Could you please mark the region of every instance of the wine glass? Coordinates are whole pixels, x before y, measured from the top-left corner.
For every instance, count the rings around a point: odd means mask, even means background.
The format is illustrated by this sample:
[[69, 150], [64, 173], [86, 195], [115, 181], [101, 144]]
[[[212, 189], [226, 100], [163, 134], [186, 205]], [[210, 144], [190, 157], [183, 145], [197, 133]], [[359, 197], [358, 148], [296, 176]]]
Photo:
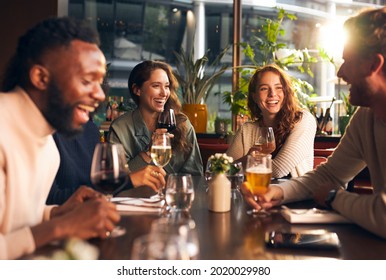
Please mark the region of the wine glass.
[[174, 234], [170, 234], [158, 232], [157, 234], [150, 233], [142, 236], [138, 237], [134, 240], [131, 255], [132, 260], [189, 260], [189, 256], [188, 251], [186, 240], [181, 236]]
[[190, 218], [161, 217], [163, 218], [156, 219], [152, 222], [151, 227], [150, 234], [158, 235], [159, 234], [176, 235], [180, 236], [184, 239], [187, 244], [188, 254], [190, 259], [193, 260], [199, 259], [199, 252], [200, 250], [199, 245], [198, 234], [196, 229], [196, 225], [194, 220]]
[[208, 182], [212, 179], [212, 175], [213, 175], [211, 171], [210, 170], [212, 164], [210, 160], [207, 161], [205, 172], [204, 175], [206, 181]]
[[[172, 154], [171, 143], [169, 133], [155, 133], [153, 137], [153, 140], [151, 148], [151, 156], [153, 163], [157, 166], [161, 167], [165, 167], [169, 162], [171, 158]], [[164, 197], [162, 187], [158, 189], [158, 198], [162, 199]]]
[[189, 211], [191, 207], [195, 194], [193, 186], [193, 182], [191, 174], [170, 174], [167, 179], [165, 200], [169, 207], [172, 213], [179, 212]]
[[[267, 192], [269, 185], [271, 181], [272, 172], [272, 168], [271, 155], [269, 154], [257, 154], [254, 156], [248, 155], [247, 159], [246, 170], [245, 175], [246, 173], [246, 179], [248, 183], [251, 192], [254, 196], [255, 200], [258, 201], [258, 196], [265, 194]], [[260, 210], [252, 209], [247, 211], [248, 214], [253, 215], [261, 215], [266, 216], [270, 214], [262, 209]]]
[[170, 132], [176, 129], [176, 119], [174, 109], [166, 109], [161, 113], [159, 115], [157, 124], [157, 128], [162, 128], [167, 129], [168, 132]]
[[244, 180], [244, 172], [242, 164], [242, 162], [235, 162], [231, 164], [231, 169], [228, 171], [227, 176], [228, 179], [231, 183], [231, 201], [232, 205], [238, 206], [243, 203], [242, 196], [240, 191], [240, 187], [242, 184]]
[[[127, 182], [129, 177], [125, 157], [123, 152], [123, 148], [121, 144], [103, 143], [98, 143], [95, 148], [93, 156], [90, 174], [91, 181], [96, 190], [102, 192], [111, 202], [111, 198], [122, 190]], [[117, 226], [110, 234], [111, 237], [115, 237], [125, 234], [125, 229]]]
[[254, 145], [258, 152], [260, 153], [267, 154], [271, 154], [276, 149], [276, 145], [275, 141], [274, 132], [272, 127], [259, 127], [259, 132], [256, 140]]
[[126, 161], [123, 153], [122, 155], [123, 148], [121, 144], [103, 143], [98, 143], [95, 148], [92, 161], [90, 177], [91, 177], [91, 181], [96, 189], [104, 194], [105, 194], [110, 201], [112, 197], [123, 189], [128, 180], [128, 171], [126, 165]]

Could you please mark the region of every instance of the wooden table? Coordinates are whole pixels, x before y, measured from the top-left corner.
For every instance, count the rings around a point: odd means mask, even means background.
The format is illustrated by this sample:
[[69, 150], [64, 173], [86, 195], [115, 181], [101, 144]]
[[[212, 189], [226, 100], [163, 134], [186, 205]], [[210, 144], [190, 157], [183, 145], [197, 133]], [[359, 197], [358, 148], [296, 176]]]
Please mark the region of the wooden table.
[[[209, 260], [228, 260], [261, 259], [265, 260], [278, 259], [305, 259], [318, 258], [359, 259], [386, 259], [386, 241], [353, 224], [319, 225], [292, 225], [285, 221], [278, 209], [269, 217], [263, 218], [247, 216], [244, 205], [238, 208], [233, 207], [231, 211], [226, 213], [214, 213], [209, 211], [207, 205], [206, 189], [207, 185], [203, 177], [194, 177], [196, 196], [190, 214], [191, 218], [195, 220], [200, 244], [200, 259]], [[339, 251], [325, 251], [289, 249], [267, 249], [264, 244], [264, 236], [266, 231], [275, 230], [284, 230], [301, 231], [310, 229], [324, 229], [335, 231], [338, 235], [342, 245]], [[91, 240], [100, 250], [100, 259], [130, 259], [132, 243], [135, 238], [149, 232], [152, 221], [160, 217], [159, 215], [150, 214], [140, 215], [123, 215], [120, 224], [127, 229], [127, 234], [121, 237], [104, 240]], [[129, 190], [123, 195], [138, 196], [146, 196], [150, 194], [146, 188]], [[46, 247], [37, 251], [35, 255], [51, 250]], [[291, 205], [289, 206], [305, 207], [305, 202]]]

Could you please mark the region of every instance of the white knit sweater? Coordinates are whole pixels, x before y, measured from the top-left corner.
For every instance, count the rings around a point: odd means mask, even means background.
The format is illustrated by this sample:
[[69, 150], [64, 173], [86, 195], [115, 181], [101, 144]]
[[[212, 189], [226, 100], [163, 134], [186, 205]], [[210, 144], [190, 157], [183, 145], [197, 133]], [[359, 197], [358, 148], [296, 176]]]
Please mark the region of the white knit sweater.
[[[302, 175], [308, 171], [313, 169], [314, 147], [314, 142], [316, 130], [316, 121], [312, 114], [305, 110], [303, 112], [303, 116], [300, 121], [296, 123], [281, 149], [272, 162], [272, 178], [281, 178], [290, 174], [293, 177], [297, 177]], [[231, 145], [228, 149], [226, 153], [234, 159], [236, 160], [246, 155], [257, 139], [259, 123], [250, 121], [243, 124], [238, 131]]]

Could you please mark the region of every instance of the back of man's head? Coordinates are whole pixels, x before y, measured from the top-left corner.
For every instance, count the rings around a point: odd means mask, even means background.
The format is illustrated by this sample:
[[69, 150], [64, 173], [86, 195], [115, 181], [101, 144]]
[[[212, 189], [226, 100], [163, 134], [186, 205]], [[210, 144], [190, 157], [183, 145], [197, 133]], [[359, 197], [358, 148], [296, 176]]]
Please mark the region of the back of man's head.
[[99, 45], [100, 43], [98, 33], [87, 24], [87, 22], [67, 17], [60, 18], [50, 18], [40, 22], [25, 33], [19, 40], [16, 52], [10, 61], [7, 68], [3, 82], [2, 91], [8, 91], [19, 85], [25, 89], [29, 82], [28, 72], [32, 65], [37, 64], [41, 64], [43, 55], [48, 51], [52, 51], [61, 47], [68, 47], [73, 40], [79, 40]]

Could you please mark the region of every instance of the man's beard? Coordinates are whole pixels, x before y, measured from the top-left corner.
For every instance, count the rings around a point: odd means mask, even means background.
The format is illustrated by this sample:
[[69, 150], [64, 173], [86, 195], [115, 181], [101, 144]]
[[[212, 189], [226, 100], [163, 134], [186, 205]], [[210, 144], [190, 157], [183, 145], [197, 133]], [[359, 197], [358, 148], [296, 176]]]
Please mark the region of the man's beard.
[[77, 128], [73, 128], [72, 126], [74, 105], [70, 105], [65, 102], [63, 98], [63, 92], [57, 86], [54, 81], [50, 81], [46, 94], [48, 94], [48, 98], [46, 110], [43, 113], [43, 114], [52, 127], [65, 136], [71, 137], [83, 131], [83, 127]]

